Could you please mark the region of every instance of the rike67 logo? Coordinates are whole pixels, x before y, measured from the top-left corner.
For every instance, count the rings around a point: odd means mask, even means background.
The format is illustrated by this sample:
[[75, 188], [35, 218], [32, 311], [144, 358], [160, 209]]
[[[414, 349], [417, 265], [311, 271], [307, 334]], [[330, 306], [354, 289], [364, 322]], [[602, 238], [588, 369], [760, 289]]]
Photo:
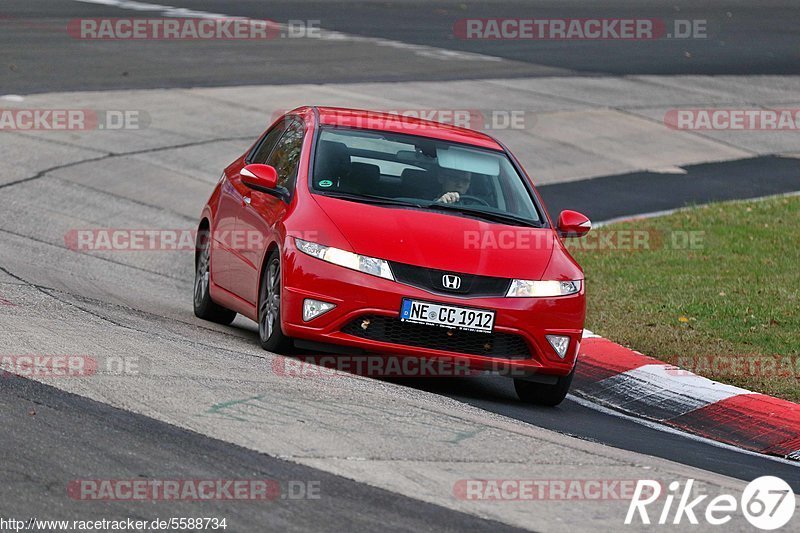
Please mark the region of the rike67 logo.
[[[769, 531], [778, 529], [788, 524], [794, 514], [796, 503], [794, 492], [788, 483], [776, 476], [762, 476], [750, 482], [745, 488], [739, 501], [733, 495], [723, 494], [706, 501], [709, 496], [705, 494], [692, 498], [694, 479], [689, 479], [681, 491], [681, 483], [675, 480], [669, 484], [667, 494], [662, 496], [661, 483], [653, 480], [638, 480], [625, 520], [625, 524], [632, 524], [637, 515], [642, 524], [681, 524], [684, 518], [692, 525], [700, 524], [698, 517], [704, 518], [706, 523], [713, 525], [723, 525], [729, 522], [737, 512], [741, 512], [751, 525], [761, 530]], [[655, 511], [653, 518], [647, 511]]]

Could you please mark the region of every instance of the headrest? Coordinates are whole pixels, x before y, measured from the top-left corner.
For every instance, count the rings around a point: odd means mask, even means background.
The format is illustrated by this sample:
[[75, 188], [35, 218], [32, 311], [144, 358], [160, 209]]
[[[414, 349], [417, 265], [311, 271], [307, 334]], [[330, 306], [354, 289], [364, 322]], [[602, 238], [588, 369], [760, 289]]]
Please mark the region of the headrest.
[[427, 198], [435, 196], [440, 187], [434, 173], [429, 171], [407, 168], [401, 174], [402, 184], [404, 193], [403, 196], [424, 198]]
[[346, 145], [340, 142], [328, 141], [323, 141], [318, 145], [315, 163], [316, 167], [314, 171], [314, 181], [316, 185], [322, 180], [328, 180], [337, 181], [341, 178], [347, 177], [351, 171], [351, 164], [349, 152]]

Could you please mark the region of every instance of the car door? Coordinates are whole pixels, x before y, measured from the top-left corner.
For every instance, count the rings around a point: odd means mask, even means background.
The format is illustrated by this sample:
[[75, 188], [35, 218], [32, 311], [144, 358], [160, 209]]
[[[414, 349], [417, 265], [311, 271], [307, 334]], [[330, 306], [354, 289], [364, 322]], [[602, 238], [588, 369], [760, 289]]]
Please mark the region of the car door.
[[258, 289], [261, 261], [270, 242], [276, 238], [275, 226], [285, 214], [287, 206], [286, 198], [290, 197], [294, 191], [305, 132], [305, 127], [302, 119], [294, 118], [288, 122], [286, 130], [275, 145], [265, 162], [276, 169], [278, 178], [277, 187], [285, 194], [284, 199], [268, 193], [250, 189], [246, 191], [240, 216], [237, 221], [236, 233], [243, 239], [246, 244], [241, 252], [241, 269], [238, 273], [235, 281], [236, 293], [251, 304], [257, 305]]
[[[226, 202], [226, 211], [230, 214], [224, 218], [226, 234], [220, 229], [221, 238], [225, 241], [220, 245], [228, 253], [227, 271], [224, 279], [227, 283], [225, 288], [244, 299], [244, 286], [242, 279], [247, 276], [248, 268], [246, 264], [245, 249], [248, 244], [238, 230], [239, 222], [245, 211], [245, 198], [250, 198], [252, 191], [242, 182], [240, 173], [241, 167], [236, 167], [228, 176], [227, 182], [223, 187], [223, 198], [220, 202]], [[287, 121], [280, 121], [266, 132], [250, 154], [245, 159], [244, 164], [259, 163], [265, 164], [270, 154], [281, 137], [286, 130]]]
[[217, 211], [214, 231], [210, 237], [213, 248], [213, 256], [210, 266], [212, 279], [215, 284], [226, 290], [231, 291], [232, 270], [237, 262], [233, 252], [230, 247], [230, 237], [234, 231], [240, 208], [241, 197], [225, 173], [221, 178], [220, 197]]

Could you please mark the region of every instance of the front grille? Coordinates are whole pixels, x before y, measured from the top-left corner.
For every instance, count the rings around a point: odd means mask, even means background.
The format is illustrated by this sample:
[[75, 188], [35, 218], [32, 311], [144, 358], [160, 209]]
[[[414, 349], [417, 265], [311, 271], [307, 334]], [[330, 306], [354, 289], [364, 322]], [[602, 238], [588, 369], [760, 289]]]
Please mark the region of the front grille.
[[347, 323], [341, 332], [366, 339], [403, 345], [448, 351], [452, 352], [510, 359], [526, 359], [532, 357], [525, 339], [518, 335], [499, 332], [491, 333], [484, 333], [455, 330], [432, 325], [403, 322], [396, 318], [377, 315], [365, 315]]
[[[391, 268], [397, 281], [409, 285], [435, 293], [479, 297], [502, 297], [506, 295], [511, 279], [476, 275], [427, 268], [395, 262], [390, 262]], [[456, 289], [444, 287], [443, 276], [459, 276], [461, 282], [460, 287]]]

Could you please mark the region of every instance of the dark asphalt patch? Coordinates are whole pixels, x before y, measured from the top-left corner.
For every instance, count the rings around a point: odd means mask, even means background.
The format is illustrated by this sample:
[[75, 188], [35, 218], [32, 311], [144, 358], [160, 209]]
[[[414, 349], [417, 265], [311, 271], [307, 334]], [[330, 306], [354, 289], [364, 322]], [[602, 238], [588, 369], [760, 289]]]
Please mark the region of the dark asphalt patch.
[[[41, 520], [166, 519], [173, 517], [206, 517], [227, 518], [228, 531], [364, 531], [425, 531], [434, 528], [438, 531], [518, 531], [503, 524], [461, 513], [346, 479], [332, 474], [265, 455], [53, 388], [47, 385], [14, 376], [0, 377], [0, 447], [3, 451], [3, 482], [0, 491], [0, 514], [27, 521], [30, 516]], [[320, 499], [277, 499], [273, 501], [89, 501], [68, 496], [67, 487], [72, 480], [109, 480], [121, 479], [222, 480], [266, 479], [279, 481], [284, 490], [291, 482], [298, 487], [310, 482], [319, 488]]]
[[687, 174], [665, 174], [649, 172], [638, 172], [542, 186], [537, 187], [552, 217], [556, 218], [561, 210], [570, 209], [582, 212], [592, 220], [600, 221], [719, 201], [747, 199], [800, 191], [800, 159], [775, 156], [764, 156], [740, 160], [702, 164], [683, 167]]

